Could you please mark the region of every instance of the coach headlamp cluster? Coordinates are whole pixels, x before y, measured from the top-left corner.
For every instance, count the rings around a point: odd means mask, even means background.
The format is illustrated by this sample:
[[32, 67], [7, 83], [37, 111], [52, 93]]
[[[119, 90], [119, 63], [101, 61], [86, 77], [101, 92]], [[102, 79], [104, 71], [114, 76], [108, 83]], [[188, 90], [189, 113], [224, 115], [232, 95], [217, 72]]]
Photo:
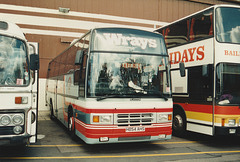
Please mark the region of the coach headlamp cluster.
[[9, 114], [0, 114], [0, 126], [10, 126], [23, 125], [24, 123], [24, 114], [22, 113], [13, 113]]
[[10, 124], [11, 122], [11, 117], [10, 116], [5, 114], [6, 115], [2, 115], [0, 119], [0, 125], [2, 126], [6, 126]]
[[113, 124], [113, 114], [91, 114], [91, 124]]
[[19, 134], [23, 132], [23, 127], [22, 127], [24, 124], [24, 114], [22, 113], [11, 113], [7, 114], [0, 114], [0, 127], [6, 126], [13, 127], [12, 129], [15, 134]]
[[24, 129], [20, 126], [16, 126], [13, 128], [13, 132], [16, 134], [21, 134], [23, 130]]
[[157, 113], [157, 123], [170, 122], [172, 119], [172, 114], [170, 113]]
[[236, 124], [236, 120], [234, 119], [229, 119], [228, 121], [228, 125], [231, 126], [235, 126]]

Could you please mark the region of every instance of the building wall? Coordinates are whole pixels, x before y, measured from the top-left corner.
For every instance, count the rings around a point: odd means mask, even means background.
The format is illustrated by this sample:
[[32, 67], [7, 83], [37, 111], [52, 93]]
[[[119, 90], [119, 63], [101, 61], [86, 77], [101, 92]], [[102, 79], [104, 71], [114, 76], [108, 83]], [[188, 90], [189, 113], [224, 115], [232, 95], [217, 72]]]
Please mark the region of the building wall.
[[[222, 1], [212, 0], [193, 0], [189, 1], [185, 0], [111, 0], [26, 0], [22, 1], [16, 0], [1, 0], [0, 9], [0, 16], [16, 23], [21, 27], [26, 34], [26, 38], [30, 41], [39, 43], [40, 62], [40, 78], [46, 78], [47, 68], [48, 62], [66, 48], [73, 39], [79, 37], [90, 29], [95, 27], [108, 26], [122, 26], [137, 27], [150, 31], [169, 22], [173, 21], [210, 6], [210, 5], [215, 4], [223, 3]], [[70, 14], [65, 14], [58, 12], [59, 7], [70, 8]]]
[[[223, 3], [223, 1], [213, 0], [20, 0], [0, 0], [0, 19], [6, 19], [19, 25], [25, 34], [29, 42], [39, 42], [40, 68], [40, 93], [44, 94], [45, 86], [45, 80], [47, 73], [47, 69], [49, 61], [58, 55], [66, 48], [67, 48], [72, 40], [78, 38], [90, 29], [96, 27], [112, 26], [123, 27], [132, 27], [152, 31], [157, 28], [168, 23], [215, 4]], [[70, 8], [70, 13], [62, 13], [58, 11], [59, 7]], [[44, 95], [41, 95], [40, 101], [41, 107], [44, 107], [44, 101], [45, 103]]]

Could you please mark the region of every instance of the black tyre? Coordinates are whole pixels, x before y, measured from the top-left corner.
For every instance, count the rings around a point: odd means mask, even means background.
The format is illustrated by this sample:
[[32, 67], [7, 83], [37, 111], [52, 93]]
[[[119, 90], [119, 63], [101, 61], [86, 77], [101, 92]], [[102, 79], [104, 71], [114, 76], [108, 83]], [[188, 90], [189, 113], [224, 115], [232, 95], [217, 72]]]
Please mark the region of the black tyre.
[[173, 114], [173, 125], [172, 123], [173, 134], [177, 136], [183, 136], [185, 134], [186, 130], [186, 118], [183, 112], [176, 110], [178, 111], [174, 111]]
[[53, 120], [55, 119], [53, 107], [52, 102], [50, 104], [50, 119]]
[[69, 108], [68, 111], [68, 130], [70, 134], [71, 138], [75, 140], [76, 139], [75, 128], [75, 124], [73, 115], [73, 111], [72, 108]]

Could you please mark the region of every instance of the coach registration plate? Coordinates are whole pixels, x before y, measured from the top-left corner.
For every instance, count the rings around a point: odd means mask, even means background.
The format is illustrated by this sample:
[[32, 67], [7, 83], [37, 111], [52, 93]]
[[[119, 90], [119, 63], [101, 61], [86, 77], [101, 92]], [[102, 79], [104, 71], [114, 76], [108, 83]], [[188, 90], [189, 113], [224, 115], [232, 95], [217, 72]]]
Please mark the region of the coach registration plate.
[[126, 127], [126, 132], [144, 132], [145, 131], [145, 127], [128, 127], [127, 129]]

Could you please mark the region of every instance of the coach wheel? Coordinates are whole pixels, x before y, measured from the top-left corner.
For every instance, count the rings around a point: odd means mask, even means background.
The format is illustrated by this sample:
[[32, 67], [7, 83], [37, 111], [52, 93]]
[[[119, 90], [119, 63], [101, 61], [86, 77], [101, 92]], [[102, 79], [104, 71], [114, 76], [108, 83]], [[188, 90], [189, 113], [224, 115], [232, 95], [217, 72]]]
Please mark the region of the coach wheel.
[[173, 134], [178, 136], [182, 136], [185, 132], [186, 128], [186, 121], [184, 116], [183, 113], [182, 113], [178, 111], [177, 110], [174, 114], [173, 121], [173, 127], [172, 125], [173, 130]]
[[71, 132], [73, 128], [73, 110], [70, 106], [68, 109], [68, 130]]
[[55, 116], [54, 118], [54, 112], [52, 103], [50, 103], [50, 119], [53, 120], [54, 120]]
[[68, 124], [68, 130], [71, 132], [73, 128], [73, 118], [71, 117], [69, 117]]
[[71, 139], [76, 139], [75, 128], [74, 123], [75, 125], [74, 120], [72, 109], [70, 109], [68, 113], [68, 117], [69, 115], [68, 120], [68, 130], [70, 134], [70, 136], [73, 138]]

